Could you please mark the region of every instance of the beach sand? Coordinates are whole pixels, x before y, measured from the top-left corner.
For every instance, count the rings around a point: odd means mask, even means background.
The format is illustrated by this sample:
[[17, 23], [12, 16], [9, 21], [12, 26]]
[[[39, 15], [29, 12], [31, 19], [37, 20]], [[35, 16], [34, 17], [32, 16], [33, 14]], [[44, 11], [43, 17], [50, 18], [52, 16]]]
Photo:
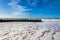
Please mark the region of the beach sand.
[[4, 22], [0, 23], [0, 40], [60, 40], [60, 22], [58, 21], [54, 22], [56, 21], [52, 22], [54, 21], [50, 22], [52, 21], [48, 22]]

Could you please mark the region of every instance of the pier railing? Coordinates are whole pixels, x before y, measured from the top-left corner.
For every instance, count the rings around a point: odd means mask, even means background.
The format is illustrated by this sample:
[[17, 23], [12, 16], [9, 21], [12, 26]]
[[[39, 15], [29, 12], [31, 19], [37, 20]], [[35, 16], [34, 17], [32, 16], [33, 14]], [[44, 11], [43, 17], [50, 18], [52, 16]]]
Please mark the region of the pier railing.
[[42, 22], [41, 19], [34, 19], [22, 18], [0, 18], [0, 22]]

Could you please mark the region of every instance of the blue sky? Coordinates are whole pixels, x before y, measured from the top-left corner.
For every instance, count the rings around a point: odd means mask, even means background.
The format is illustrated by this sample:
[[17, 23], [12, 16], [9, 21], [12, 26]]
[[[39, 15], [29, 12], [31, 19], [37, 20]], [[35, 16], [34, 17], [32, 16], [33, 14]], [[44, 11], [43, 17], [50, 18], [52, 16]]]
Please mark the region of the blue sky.
[[29, 18], [30, 16], [30, 10], [31, 12], [31, 17], [34, 18], [60, 18], [60, 0], [0, 0], [0, 18]]

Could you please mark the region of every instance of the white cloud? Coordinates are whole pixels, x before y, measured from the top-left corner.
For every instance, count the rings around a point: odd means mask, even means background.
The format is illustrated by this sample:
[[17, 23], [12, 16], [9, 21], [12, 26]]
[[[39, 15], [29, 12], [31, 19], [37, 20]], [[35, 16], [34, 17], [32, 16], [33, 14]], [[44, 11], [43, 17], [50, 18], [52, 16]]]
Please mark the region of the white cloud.
[[19, 15], [25, 13], [25, 11], [29, 10], [31, 9], [26, 9], [24, 6], [18, 5], [17, 4], [22, 1], [20, 0], [11, 0], [11, 2], [7, 4], [10, 6], [13, 8], [14, 8], [15, 11], [11, 14], [15, 15]]
[[[32, 7], [33, 7], [37, 6], [37, 3], [41, 1], [36, 0], [26, 0], [28, 4]], [[30, 2], [32, 1], [32, 3]]]
[[20, 1], [21, 0], [9, 0], [12, 2], [8, 3], [9, 6], [13, 6], [17, 5]]

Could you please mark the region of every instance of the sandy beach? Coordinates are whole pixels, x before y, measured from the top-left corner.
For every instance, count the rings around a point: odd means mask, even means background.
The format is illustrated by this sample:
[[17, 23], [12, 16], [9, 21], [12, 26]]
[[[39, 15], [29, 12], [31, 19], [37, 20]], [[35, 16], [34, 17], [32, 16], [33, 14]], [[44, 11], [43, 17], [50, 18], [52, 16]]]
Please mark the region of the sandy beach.
[[57, 22], [53, 21], [52, 22], [50, 21], [48, 22], [4, 22], [0, 23], [0, 40], [60, 40], [60, 21], [55, 21]]

